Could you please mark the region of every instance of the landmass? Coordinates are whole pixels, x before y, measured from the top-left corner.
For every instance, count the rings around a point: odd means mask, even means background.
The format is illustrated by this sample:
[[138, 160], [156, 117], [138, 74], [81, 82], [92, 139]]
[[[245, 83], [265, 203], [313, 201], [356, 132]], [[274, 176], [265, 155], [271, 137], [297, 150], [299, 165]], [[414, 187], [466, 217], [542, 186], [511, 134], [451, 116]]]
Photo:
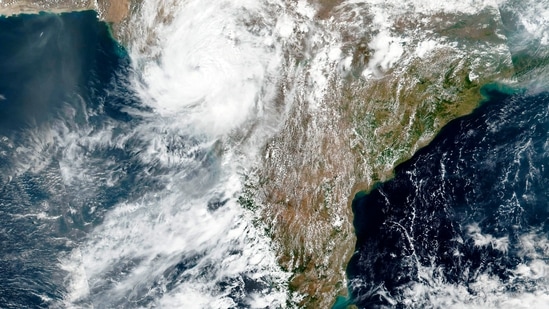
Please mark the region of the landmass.
[[117, 24], [122, 22], [129, 16], [131, 0], [100, 0], [96, 1], [92, 0], [83, 0], [79, 1], [67, 0], [5, 0], [0, 2], [0, 15], [4, 15], [8, 16], [25, 13], [37, 13], [43, 11], [58, 13], [65, 12], [87, 10], [96, 10], [99, 14], [101, 18], [107, 22]]

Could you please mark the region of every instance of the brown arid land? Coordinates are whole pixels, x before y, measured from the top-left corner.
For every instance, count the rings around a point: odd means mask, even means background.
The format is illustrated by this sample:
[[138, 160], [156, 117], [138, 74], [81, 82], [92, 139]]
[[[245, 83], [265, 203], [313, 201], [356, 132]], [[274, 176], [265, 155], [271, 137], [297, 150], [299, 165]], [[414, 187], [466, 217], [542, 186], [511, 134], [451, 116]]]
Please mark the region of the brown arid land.
[[[365, 6], [360, 17], [356, 16], [356, 7], [352, 8], [340, 0], [315, 0], [318, 8], [316, 19], [340, 33], [344, 41], [344, 53], [352, 54], [352, 64], [344, 75], [326, 71], [329, 85], [321, 108], [313, 110], [305, 100], [293, 105], [283, 127], [263, 148], [263, 160], [241, 200], [244, 205], [256, 205], [268, 233], [273, 240], [281, 266], [292, 274], [290, 289], [301, 296], [298, 306], [305, 308], [330, 308], [337, 295], [346, 295], [345, 268], [354, 251], [355, 241], [351, 203], [357, 191], [367, 191], [377, 182], [389, 179], [395, 166], [411, 157], [415, 151], [429, 142], [443, 126], [453, 119], [471, 112], [481, 102], [480, 87], [485, 83], [510, 77], [513, 73], [513, 65], [503, 36], [504, 28], [496, 10], [486, 9], [473, 15], [452, 13], [428, 14], [407, 14], [393, 18], [389, 27], [392, 37], [409, 37], [401, 56], [392, 66], [379, 69], [375, 78], [366, 78], [360, 74], [377, 55], [370, 46], [377, 30], [372, 28], [373, 12]], [[125, 43], [131, 35], [124, 30], [131, 15], [138, 11], [139, 0], [5, 0], [0, 3], [0, 14], [7, 15], [45, 11], [57, 12], [93, 9], [113, 27], [115, 37]], [[428, 40], [446, 42], [419, 57], [415, 53], [422, 42]], [[354, 20], [353, 26], [348, 26], [348, 20]], [[158, 12], [160, 18], [164, 20], [164, 13]]]
[[118, 24], [124, 21], [128, 16], [130, 9], [130, 4], [131, 0], [99, 0], [97, 1], [91, 0], [9, 0], [0, 1], [0, 15], [12, 15], [24, 13], [35, 13], [43, 11], [52, 12], [62, 12], [88, 10], [96, 10], [102, 19], [110, 23]]

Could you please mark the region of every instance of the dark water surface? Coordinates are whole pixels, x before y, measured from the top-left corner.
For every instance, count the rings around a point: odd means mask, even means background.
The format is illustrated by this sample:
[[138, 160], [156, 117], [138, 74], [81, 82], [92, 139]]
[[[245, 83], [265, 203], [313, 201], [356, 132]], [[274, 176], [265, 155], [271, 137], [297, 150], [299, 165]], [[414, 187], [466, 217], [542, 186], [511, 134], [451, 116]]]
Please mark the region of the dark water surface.
[[[113, 126], [113, 134], [125, 126], [131, 126], [133, 120], [122, 108], [138, 104], [135, 96], [127, 90], [126, 77], [129, 73], [129, 58], [123, 48], [111, 38], [108, 27], [98, 20], [95, 12], [89, 11], [56, 15], [52, 14], [28, 15], [0, 17], [0, 308], [24, 308], [49, 307], [63, 297], [65, 273], [59, 269], [58, 260], [61, 253], [70, 251], [89, 229], [101, 221], [104, 211], [113, 204], [132, 195], [130, 170], [141, 168], [132, 163], [131, 154], [109, 146], [104, 149], [89, 148], [85, 158], [73, 158], [84, 167], [91, 165], [101, 157], [114, 158], [120, 162], [118, 175], [123, 185], [115, 187], [107, 186], [107, 179], [98, 176], [72, 185], [64, 174], [66, 164], [59, 159], [68, 156], [71, 147], [86, 148], [88, 144], [77, 137], [70, 139], [71, 134], [84, 131], [88, 135], [105, 126]], [[62, 144], [69, 140], [71, 144]]]
[[[475, 284], [481, 275], [497, 280], [500, 293], [531, 292], [549, 284], [544, 277], [517, 276], [515, 270], [520, 265], [527, 265], [535, 260], [546, 261], [549, 256], [541, 244], [539, 248], [534, 244], [547, 239], [549, 218], [549, 93], [525, 94], [505, 94], [487, 86], [484, 91], [490, 98], [472, 114], [450, 122], [429, 145], [417, 152], [412, 159], [396, 167], [395, 179], [378, 185], [370, 194], [359, 193], [353, 201], [354, 223], [358, 240], [355, 253], [347, 269], [352, 297], [360, 308], [413, 308], [433, 307], [427, 299], [415, 300], [415, 304], [408, 303], [405, 294], [416, 284], [422, 284], [434, 290], [433, 282], [462, 287], [469, 292], [470, 299], [491, 297], [480, 292]], [[527, 242], [533, 240], [534, 246]]]

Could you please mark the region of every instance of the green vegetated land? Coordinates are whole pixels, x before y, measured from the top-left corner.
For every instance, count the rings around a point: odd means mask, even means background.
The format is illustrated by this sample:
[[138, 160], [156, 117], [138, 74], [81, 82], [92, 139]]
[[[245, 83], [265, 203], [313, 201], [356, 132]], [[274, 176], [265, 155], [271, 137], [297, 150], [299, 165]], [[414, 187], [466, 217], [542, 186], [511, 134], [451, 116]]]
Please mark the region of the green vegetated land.
[[[355, 244], [350, 203], [357, 192], [370, 190], [376, 183], [390, 178], [396, 165], [411, 157], [415, 151], [429, 142], [446, 123], [470, 112], [482, 102], [481, 87], [486, 84], [513, 77], [514, 69], [505, 41], [499, 34], [503, 26], [493, 11], [487, 10], [474, 15], [439, 14], [434, 16], [412, 15], [397, 19], [391, 31], [394, 37], [408, 37], [401, 60], [379, 77], [365, 78], [359, 75], [368, 64], [373, 52], [367, 44], [372, 38], [367, 36], [354, 37], [349, 33], [344, 52], [353, 56], [353, 66], [345, 75], [332, 77], [324, 108], [321, 112], [311, 112], [306, 103], [294, 105], [284, 129], [267, 144], [263, 170], [257, 183], [259, 202], [267, 205], [262, 211], [270, 235], [278, 245], [279, 261], [284, 268], [293, 273], [290, 284], [291, 290], [305, 295], [299, 304], [306, 308], [326, 308], [332, 306], [338, 294], [346, 296], [345, 269]], [[414, 54], [416, 45], [429, 38], [442, 43], [422, 58]], [[338, 12], [334, 11], [333, 17], [338, 19]], [[339, 225], [334, 218], [341, 218]]]

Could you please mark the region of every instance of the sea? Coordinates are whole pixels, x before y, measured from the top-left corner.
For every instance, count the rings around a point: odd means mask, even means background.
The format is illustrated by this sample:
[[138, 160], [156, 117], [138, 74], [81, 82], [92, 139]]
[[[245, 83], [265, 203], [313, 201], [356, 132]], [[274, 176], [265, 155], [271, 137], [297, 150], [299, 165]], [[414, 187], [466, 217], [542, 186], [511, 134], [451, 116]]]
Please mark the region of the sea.
[[116, 130], [130, 126], [137, 120], [122, 109], [138, 105], [135, 94], [126, 84], [129, 67], [129, 58], [124, 48], [113, 40], [106, 24], [98, 22], [95, 12], [90, 11], [81, 13], [25, 15], [0, 18], [0, 165], [1, 172], [0, 204], [0, 308], [30, 308], [49, 307], [66, 293], [63, 282], [65, 278], [59, 268], [59, 257], [62, 252], [70, 252], [86, 233], [101, 222], [103, 213], [118, 202], [140, 196], [140, 190], [135, 186], [136, 171], [144, 168], [129, 158], [131, 154], [124, 149], [110, 147], [100, 150], [90, 149], [85, 140], [74, 137], [74, 147], [86, 149], [89, 159], [81, 164], [90, 165], [101, 157], [127, 163], [120, 165], [115, 177], [119, 177], [121, 186], [109, 186], [107, 179], [92, 179], [73, 186], [63, 181], [69, 177], [79, 177], [84, 175], [66, 175], [67, 168], [62, 161], [63, 152], [71, 151], [62, 146], [62, 136], [78, 130], [97, 131], [113, 123], [118, 123]]

